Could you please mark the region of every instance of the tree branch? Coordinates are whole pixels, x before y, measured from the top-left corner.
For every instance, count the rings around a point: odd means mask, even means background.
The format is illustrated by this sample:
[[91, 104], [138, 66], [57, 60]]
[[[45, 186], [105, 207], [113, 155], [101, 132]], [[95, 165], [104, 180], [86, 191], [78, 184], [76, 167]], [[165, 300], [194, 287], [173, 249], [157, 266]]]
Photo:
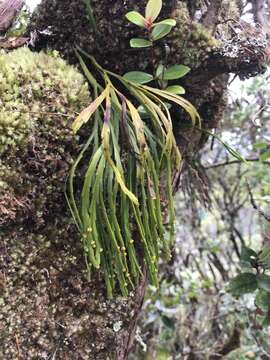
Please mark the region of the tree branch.
[[3, 33], [7, 31], [12, 24], [19, 11], [20, 11], [24, 4], [24, 0], [4, 0], [2, 4], [0, 4], [0, 33], [2, 32]]
[[[238, 164], [242, 162], [239, 160], [231, 160], [233, 161], [222, 162], [224, 163], [219, 163], [212, 165], [204, 167], [205, 170], [207, 170], [221, 167], [234, 164]], [[245, 161], [250, 162], [258, 162], [261, 160], [258, 158], [247, 158], [249, 159], [245, 159]], [[270, 162], [268, 161], [263, 161], [262, 163], [270, 166]]]
[[208, 7], [207, 11], [202, 20], [202, 24], [214, 33], [219, 20], [218, 16], [221, 8], [222, 2], [222, 0], [211, 0], [210, 4]]
[[238, 30], [242, 30], [238, 33], [235, 33], [235, 36], [225, 42], [217, 49], [210, 53], [208, 57], [202, 65], [190, 73], [190, 75], [186, 76], [185, 85], [186, 90], [193, 94], [201, 93], [203, 88], [207, 86], [210, 81], [218, 76], [225, 74], [233, 73], [237, 75], [242, 79], [252, 77], [265, 72], [270, 59], [270, 46], [265, 36], [260, 29], [250, 26], [247, 28], [238, 25]]
[[[265, 8], [266, 2], [265, 0], [252, 0], [252, 8], [254, 16], [254, 20], [261, 25], [261, 26], [263, 30], [269, 38], [270, 36], [270, 20], [268, 15], [267, 17], [266, 6]], [[268, 1], [268, 5], [269, 7], [269, 3]]]
[[247, 183], [247, 187], [250, 198], [251, 205], [253, 206], [253, 207], [259, 214], [260, 215], [267, 221], [270, 222], [270, 215], [266, 214], [256, 203], [254, 198], [250, 187], [248, 181]]

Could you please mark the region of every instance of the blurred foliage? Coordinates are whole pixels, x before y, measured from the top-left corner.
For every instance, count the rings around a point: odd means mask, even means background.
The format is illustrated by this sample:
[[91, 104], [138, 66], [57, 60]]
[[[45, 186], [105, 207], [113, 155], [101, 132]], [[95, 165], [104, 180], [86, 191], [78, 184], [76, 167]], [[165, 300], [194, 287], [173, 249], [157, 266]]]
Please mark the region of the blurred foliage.
[[270, 240], [269, 221], [270, 181], [269, 162], [270, 137], [269, 84], [270, 76], [266, 75], [240, 84], [237, 79], [231, 86], [229, 93], [229, 106], [221, 125], [222, 129], [216, 129], [216, 134], [223, 132], [221, 138], [242, 154], [248, 161], [244, 163], [232, 158], [223, 146], [210, 137], [208, 147], [204, 148], [199, 156], [186, 166], [185, 174], [182, 179], [182, 186], [187, 196], [179, 195], [177, 203], [177, 218], [178, 224], [177, 241], [172, 262], [160, 264], [161, 270], [161, 285], [159, 289], [151, 288], [144, 306], [144, 313], [137, 335], [137, 346], [129, 359], [225, 359], [229, 360], [252, 359], [270, 359], [269, 327], [261, 327], [262, 319], [265, 318], [264, 306], [270, 299], [269, 293], [248, 293], [237, 299], [227, 292], [229, 280], [238, 275], [243, 264], [243, 250], [241, 262], [241, 250], [247, 246], [260, 254], [263, 246], [267, 248]]
[[26, 31], [26, 29], [29, 23], [30, 15], [30, 10], [28, 6], [26, 5], [24, 5], [20, 12], [18, 14], [12, 26], [8, 31], [6, 35], [9, 37], [13, 37], [22, 36]]

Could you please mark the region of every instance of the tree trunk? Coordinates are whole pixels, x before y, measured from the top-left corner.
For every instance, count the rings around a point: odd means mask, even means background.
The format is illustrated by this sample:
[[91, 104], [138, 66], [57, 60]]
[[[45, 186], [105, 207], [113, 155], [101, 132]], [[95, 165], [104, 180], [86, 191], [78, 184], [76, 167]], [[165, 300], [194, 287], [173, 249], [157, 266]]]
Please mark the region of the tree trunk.
[[[8, 290], [7, 305], [2, 312], [0, 319], [7, 316], [9, 329], [0, 327], [1, 332], [7, 332], [2, 359], [58, 359], [127, 360], [135, 336], [136, 324], [143, 301], [147, 284], [146, 272], [136, 289], [127, 298], [117, 297], [113, 300], [107, 300], [103, 281], [99, 277], [99, 273], [94, 273], [90, 282], [84, 274], [84, 262], [79, 238], [74, 228], [68, 225], [68, 212], [63, 195], [59, 195], [56, 201], [63, 205], [57, 214], [50, 208], [46, 216], [46, 223], [37, 230], [29, 219], [25, 224], [19, 221], [11, 226], [1, 226], [1, 251], [2, 265], [0, 285], [3, 294]], [[161, 18], [176, 17], [178, 24], [168, 40], [170, 52], [168, 64], [182, 63], [191, 67], [192, 71], [185, 79], [184, 85], [187, 91], [187, 97], [196, 107], [201, 115], [203, 128], [209, 131], [217, 128], [226, 105], [225, 93], [228, 83], [228, 74], [232, 72], [243, 78], [265, 71], [265, 56], [267, 45], [262, 34], [246, 37], [244, 29], [240, 29], [241, 35], [237, 35], [240, 14], [239, 1], [210, 1], [208, 7], [201, 1], [194, 7], [194, 1], [178, 1], [165, 0]], [[128, 44], [130, 37], [136, 37], [136, 29], [124, 19], [125, 13], [134, 9], [142, 11], [145, 5], [144, 1], [129, 0], [125, 1], [93, 0], [92, 4], [97, 24], [97, 34], [91, 29], [84, 1], [43, 0], [32, 19], [28, 32], [49, 29], [52, 34], [47, 41], [47, 45], [59, 51], [71, 63], [76, 63], [73, 48], [76, 44], [95, 56], [102, 65], [122, 74], [130, 70], [148, 70], [150, 63], [151, 53], [131, 50]], [[191, 161], [208, 138], [207, 133], [192, 129], [188, 126], [183, 114], [177, 109], [172, 109], [175, 120], [175, 135], [184, 158], [184, 168], [190, 166]], [[163, 56], [164, 48], [162, 42], [154, 55], [158, 58]], [[59, 172], [58, 177], [67, 174]], [[39, 47], [46, 46], [42, 42]]]

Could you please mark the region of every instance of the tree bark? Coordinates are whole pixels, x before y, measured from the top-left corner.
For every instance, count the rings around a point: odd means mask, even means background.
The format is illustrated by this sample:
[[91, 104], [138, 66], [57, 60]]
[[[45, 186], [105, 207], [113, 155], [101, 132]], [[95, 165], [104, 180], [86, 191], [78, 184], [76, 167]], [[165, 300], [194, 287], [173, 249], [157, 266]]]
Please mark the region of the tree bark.
[[0, 33], [2, 33], [8, 30], [8, 29], [12, 24], [18, 12], [20, 11], [24, 4], [24, 0], [4, 0], [0, 5]]
[[[15, 279], [13, 297], [23, 293], [22, 301], [26, 302], [23, 313], [8, 314], [18, 322], [13, 341], [7, 345], [13, 349], [10, 359], [26, 359], [47, 358], [63, 360], [91, 359], [96, 360], [127, 360], [134, 339], [137, 321], [144, 298], [147, 281], [146, 273], [142, 278], [140, 283], [131, 295], [126, 299], [119, 297], [108, 301], [105, 294], [104, 285], [96, 273], [90, 282], [84, 277], [84, 262], [81, 255], [78, 236], [72, 227], [64, 229], [61, 237], [54, 237], [55, 229], [62, 225], [55, 219], [55, 215], [51, 212], [48, 222], [41, 232], [45, 239], [41, 246], [33, 241], [35, 230], [27, 225], [18, 224], [13, 228], [2, 229], [1, 255], [7, 269], [10, 263], [16, 267], [11, 271], [23, 271], [24, 277]], [[211, 1], [207, 10], [201, 8], [201, 19], [193, 20], [194, 11], [188, 1], [177, 2], [168, 0], [164, 1], [163, 18], [178, 14], [180, 32], [183, 27], [188, 28], [185, 40], [178, 38], [179, 34], [176, 30], [168, 41], [172, 52], [171, 61], [183, 62], [192, 67], [192, 71], [185, 81], [188, 99], [192, 101], [201, 115], [203, 127], [209, 130], [217, 127], [222, 116], [226, 103], [224, 95], [228, 82], [228, 73], [234, 73], [244, 77], [253, 76], [264, 71], [266, 67], [265, 56], [268, 46], [263, 37], [258, 41], [231, 33], [226, 40], [221, 40], [219, 33], [215, 31], [219, 23], [218, 14], [222, 14], [222, 20], [226, 22], [230, 16], [231, 7], [224, 8], [221, 1]], [[60, 51], [67, 60], [74, 63], [75, 59], [72, 46], [79, 45], [97, 56], [102, 65], [107, 66], [120, 73], [137, 68], [144, 70], [149, 68], [148, 53], [136, 53], [129, 49], [128, 42], [135, 29], [124, 20], [124, 14], [130, 10], [138, 9], [142, 11], [146, 2], [116, 0], [115, 2], [100, 0], [92, 1], [99, 31], [97, 38], [90, 28], [83, 2], [58, 0], [44, 0], [32, 19], [29, 30], [44, 30], [49, 27], [53, 35], [49, 40], [49, 46]], [[175, 109], [174, 118], [181, 116], [182, 122], [175, 121], [175, 134], [186, 164], [204, 144], [208, 136], [198, 131], [185, 126], [185, 120]], [[10, 261], [10, 257], [19, 248], [23, 254], [20, 265]], [[201, 54], [195, 64], [192, 56], [184, 55], [192, 45], [196, 52]], [[23, 265], [34, 255], [34, 266], [24, 270]], [[219, 43], [216, 47], [209, 44], [214, 36]], [[2, 271], [2, 287], [5, 287], [5, 271]], [[231, 1], [231, 5], [237, 8], [237, 2]], [[2, 23], [2, 29], [6, 28], [7, 21]], [[5, 237], [16, 241], [5, 242]], [[34, 285], [30, 285], [32, 275]], [[201, 35], [201, 41], [195, 40]], [[206, 44], [202, 45], [203, 38]], [[45, 245], [50, 240], [49, 246]]]

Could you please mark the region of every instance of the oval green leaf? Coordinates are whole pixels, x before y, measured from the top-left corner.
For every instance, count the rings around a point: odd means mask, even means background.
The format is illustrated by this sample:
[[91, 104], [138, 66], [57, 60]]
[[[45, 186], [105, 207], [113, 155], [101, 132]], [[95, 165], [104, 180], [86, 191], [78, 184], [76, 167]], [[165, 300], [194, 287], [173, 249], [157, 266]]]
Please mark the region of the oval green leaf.
[[185, 94], [185, 90], [182, 86], [176, 85], [171, 85], [173, 86], [168, 86], [165, 90], [165, 91], [175, 94], [180, 95]]
[[184, 65], [175, 65], [171, 67], [164, 72], [164, 79], [167, 80], [173, 80], [181, 78], [187, 74], [191, 69], [188, 67]]
[[145, 84], [150, 82], [153, 80], [153, 76], [150, 74], [144, 72], [138, 71], [133, 71], [129, 72], [124, 75], [124, 79], [125, 79], [132, 82], [139, 84]]
[[160, 24], [156, 26], [155, 26], [153, 30], [151, 35], [153, 40], [155, 41], [160, 39], [166, 36], [166, 35], [171, 32], [172, 26], [165, 24]]
[[264, 290], [259, 290], [256, 296], [255, 302], [256, 306], [265, 311], [269, 310], [270, 308], [270, 296], [269, 292], [268, 292]]
[[146, 6], [146, 8], [145, 15], [146, 19], [151, 19], [152, 22], [154, 22], [156, 18], [157, 18], [161, 11], [162, 5], [162, 0], [149, 0]]
[[168, 19], [163, 20], [157, 23], [153, 24], [154, 27], [161, 24], [170, 25], [172, 27], [174, 27], [176, 24], [176, 20], [168, 18]]
[[269, 146], [265, 143], [260, 142], [253, 144], [253, 148], [256, 149], [264, 149], [268, 147]]
[[266, 290], [264, 291], [270, 292], [270, 276], [265, 274], [261, 274], [263, 275], [259, 275], [257, 279], [258, 283], [258, 287], [261, 289]]
[[135, 11], [130, 11], [132, 12], [129, 12], [125, 15], [128, 20], [132, 23], [140, 27], [145, 27], [145, 18], [139, 13]]
[[240, 258], [242, 267], [253, 267], [255, 261], [257, 257], [257, 253], [252, 249], [248, 247], [244, 246], [243, 246], [241, 252], [241, 254]]
[[130, 40], [130, 46], [133, 48], [140, 48], [149, 47], [153, 44], [150, 41], [143, 39], [138, 38], [134, 38]]
[[270, 150], [267, 150], [267, 151], [263, 153], [260, 157], [260, 161], [265, 161], [270, 158]]
[[242, 273], [240, 274], [230, 281], [229, 285], [228, 290], [232, 295], [237, 297], [242, 295], [248, 293], [254, 292], [257, 289], [258, 285], [256, 275], [252, 273]]

